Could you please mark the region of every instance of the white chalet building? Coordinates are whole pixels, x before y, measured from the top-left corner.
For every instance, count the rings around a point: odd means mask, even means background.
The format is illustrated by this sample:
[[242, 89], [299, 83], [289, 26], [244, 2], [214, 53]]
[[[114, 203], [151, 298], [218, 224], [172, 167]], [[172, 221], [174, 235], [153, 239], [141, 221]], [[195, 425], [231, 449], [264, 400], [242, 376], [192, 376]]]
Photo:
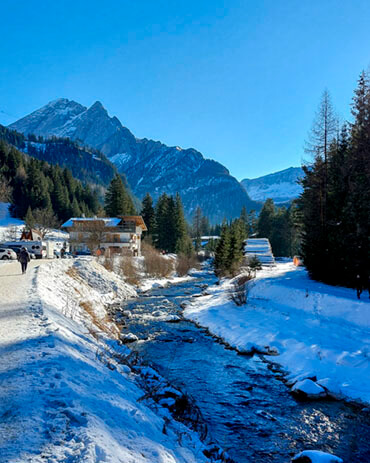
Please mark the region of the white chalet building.
[[117, 252], [123, 249], [130, 250], [134, 256], [141, 256], [141, 236], [143, 231], [148, 231], [142, 216], [124, 216], [115, 218], [102, 218], [98, 217], [90, 218], [71, 218], [60, 227], [70, 233], [70, 249], [72, 253], [79, 252], [85, 252], [92, 249], [96, 251], [100, 250], [102, 251], [109, 250], [113, 252]]

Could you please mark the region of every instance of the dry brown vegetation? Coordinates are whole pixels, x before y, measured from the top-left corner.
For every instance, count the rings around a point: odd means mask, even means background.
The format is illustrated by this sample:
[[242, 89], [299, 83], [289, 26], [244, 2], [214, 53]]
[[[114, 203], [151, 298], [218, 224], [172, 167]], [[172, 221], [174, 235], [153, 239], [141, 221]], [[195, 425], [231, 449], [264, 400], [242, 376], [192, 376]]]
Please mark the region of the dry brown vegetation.
[[138, 285], [140, 282], [140, 276], [136, 266], [135, 267], [134, 259], [131, 252], [123, 249], [119, 262], [119, 268], [121, 275], [125, 277], [125, 279], [129, 284], [134, 285]]
[[[92, 327], [88, 327], [89, 333], [93, 335], [97, 340], [99, 331], [105, 333], [109, 336], [118, 339], [120, 331], [117, 327], [111, 320], [107, 313], [103, 319], [99, 319], [95, 313], [93, 309], [92, 303], [89, 301], [80, 301], [79, 306], [90, 316], [92, 323]], [[96, 327], [99, 330], [94, 330], [93, 327]]]
[[79, 277], [79, 275], [76, 269], [72, 266], [68, 268], [65, 273], [69, 276], [74, 279], [78, 279]]
[[195, 268], [199, 268], [199, 262], [196, 256], [195, 255], [189, 256], [179, 254], [177, 258], [176, 265], [176, 271], [179, 276], [182, 276], [187, 275], [190, 269]]
[[152, 246], [144, 241], [142, 244], [142, 254], [144, 257], [144, 265], [146, 273], [154, 277], [168, 277], [174, 269], [174, 265], [172, 259], [169, 259], [160, 254], [161, 253]]
[[229, 294], [230, 298], [237, 306], [241, 306], [247, 303], [250, 286], [250, 281], [254, 279], [254, 275], [252, 271], [247, 271], [234, 279], [232, 284], [232, 288], [229, 290]]
[[104, 267], [105, 269], [109, 271], [113, 271], [114, 269], [114, 258], [111, 256], [105, 255], [105, 256], [101, 258], [100, 262]]

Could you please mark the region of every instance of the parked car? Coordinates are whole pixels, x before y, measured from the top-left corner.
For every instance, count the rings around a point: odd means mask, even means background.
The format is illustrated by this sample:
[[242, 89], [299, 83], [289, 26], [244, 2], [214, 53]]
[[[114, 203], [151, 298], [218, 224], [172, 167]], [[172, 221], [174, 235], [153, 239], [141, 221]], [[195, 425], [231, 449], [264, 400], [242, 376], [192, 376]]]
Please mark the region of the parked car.
[[13, 246], [7, 245], [3, 245], [3, 247], [7, 249], [10, 249], [17, 254], [16, 255], [17, 257], [21, 250], [21, 247], [19, 246]]
[[37, 259], [38, 258], [46, 257], [46, 247], [44, 251], [44, 246], [42, 242], [34, 241], [12, 241], [14, 242], [8, 241], [10, 242], [5, 242], [1, 245], [7, 248], [13, 249], [17, 254], [19, 253], [22, 247], [25, 247], [29, 252], [33, 252]]
[[17, 254], [11, 249], [4, 247], [0, 247], [0, 259], [3, 260], [16, 260], [17, 258]]
[[76, 256], [90, 256], [92, 255], [90, 251], [85, 250], [83, 251], [77, 251], [73, 254]]

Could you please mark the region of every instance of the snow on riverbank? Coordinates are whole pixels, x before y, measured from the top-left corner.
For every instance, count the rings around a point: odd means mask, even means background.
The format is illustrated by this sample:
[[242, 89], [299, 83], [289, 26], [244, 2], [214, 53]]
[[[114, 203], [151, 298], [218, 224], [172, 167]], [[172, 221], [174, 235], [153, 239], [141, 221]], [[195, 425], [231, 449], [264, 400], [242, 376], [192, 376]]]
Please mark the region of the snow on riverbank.
[[173, 276], [166, 278], [144, 278], [140, 283], [140, 290], [144, 292], [154, 289], [159, 288], [163, 288], [173, 284], [177, 284], [194, 279], [194, 277], [188, 275], [181, 277], [177, 276]]
[[0, 301], [0, 315], [2, 319], [0, 350], [0, 463], [42, 462], [57, 463], [61, 462], [152, 463], [193, 463], [206, 461], [198, 437], [179, 423], [170, 422], [166, 408], [156, 414], [140, 399], [145, 394], [136, 384], [134, 375], [128, 366], [117, 362], [117, 354], [127, 355], [128, 349], [113, 339], [120, 333], [107, 315], [107, 305], [135, 295], [136, 291], [115, 274], [106, 270], [93, 259], [72, 260], [34, 263], [27, 275], [20, 275], [15, 262], [2, 267], [1, 282], [15, 296], [5, 302]]
[[273, 352], [280, 354], [272, 359], [280, 364], [290, 373], [287, 378], [291, 386], [299, 381], [309, 378], [335, 395], [369, 403], [370, 397], [369, 379], [370, 375], [370, 301], [367, 294], [359, 302], [354, 290], [330, 286], [310, 280], [304, 268], [295, 268], [290, 262], [279, 263], [275, 268], [259, 272], [256, 280], [252, 284], [247, 305], [239, 307], [229, 300], [227, 292], [230, 288], [230, 281], [223, 281], [220, 286], [216, 286], [206, 289], [210, 295], [198, 298], [186, 307], [184, 315], [209, 329], [214, 334], [221, 337], [241, 351], [250, 351]]

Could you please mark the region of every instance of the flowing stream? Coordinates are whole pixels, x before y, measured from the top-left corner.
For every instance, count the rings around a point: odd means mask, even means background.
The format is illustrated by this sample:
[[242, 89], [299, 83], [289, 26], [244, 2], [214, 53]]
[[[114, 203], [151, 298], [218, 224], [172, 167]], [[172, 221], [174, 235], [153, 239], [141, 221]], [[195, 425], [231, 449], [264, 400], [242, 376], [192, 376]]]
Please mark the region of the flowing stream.
[[204, 330], [187, 321], [172, 323], [164, 322], [165, 316], [181, 314], [180, 304], [187, 301], [195, 294], [200, 292], [202, 285], [215, 283], [212, 273], [198, 272], [193, 280], [165, 288], [151, 290], [138, 298], [125, 303], [124, 309], [131, 312], [131, 317], [127, 319], [125, 331], [136, 334], [141, 341], [130, 344], [131, 349], [137, 352], [144, 361], [151, 365], [165, 378], [193, 399], [207, 424], [209, 436], [238, 463], [290, 462], [293, 455], [305, 449], [314, 449], [329, 452], [341, 457], [345, 463], [370, 463], [370, 415], [357, 407], [333, 400], [309, 401], [297, 401], [283, 382], [278, 369], [272, 368], [258, 355], [248, 357], [240, 355], [218, 342]]

